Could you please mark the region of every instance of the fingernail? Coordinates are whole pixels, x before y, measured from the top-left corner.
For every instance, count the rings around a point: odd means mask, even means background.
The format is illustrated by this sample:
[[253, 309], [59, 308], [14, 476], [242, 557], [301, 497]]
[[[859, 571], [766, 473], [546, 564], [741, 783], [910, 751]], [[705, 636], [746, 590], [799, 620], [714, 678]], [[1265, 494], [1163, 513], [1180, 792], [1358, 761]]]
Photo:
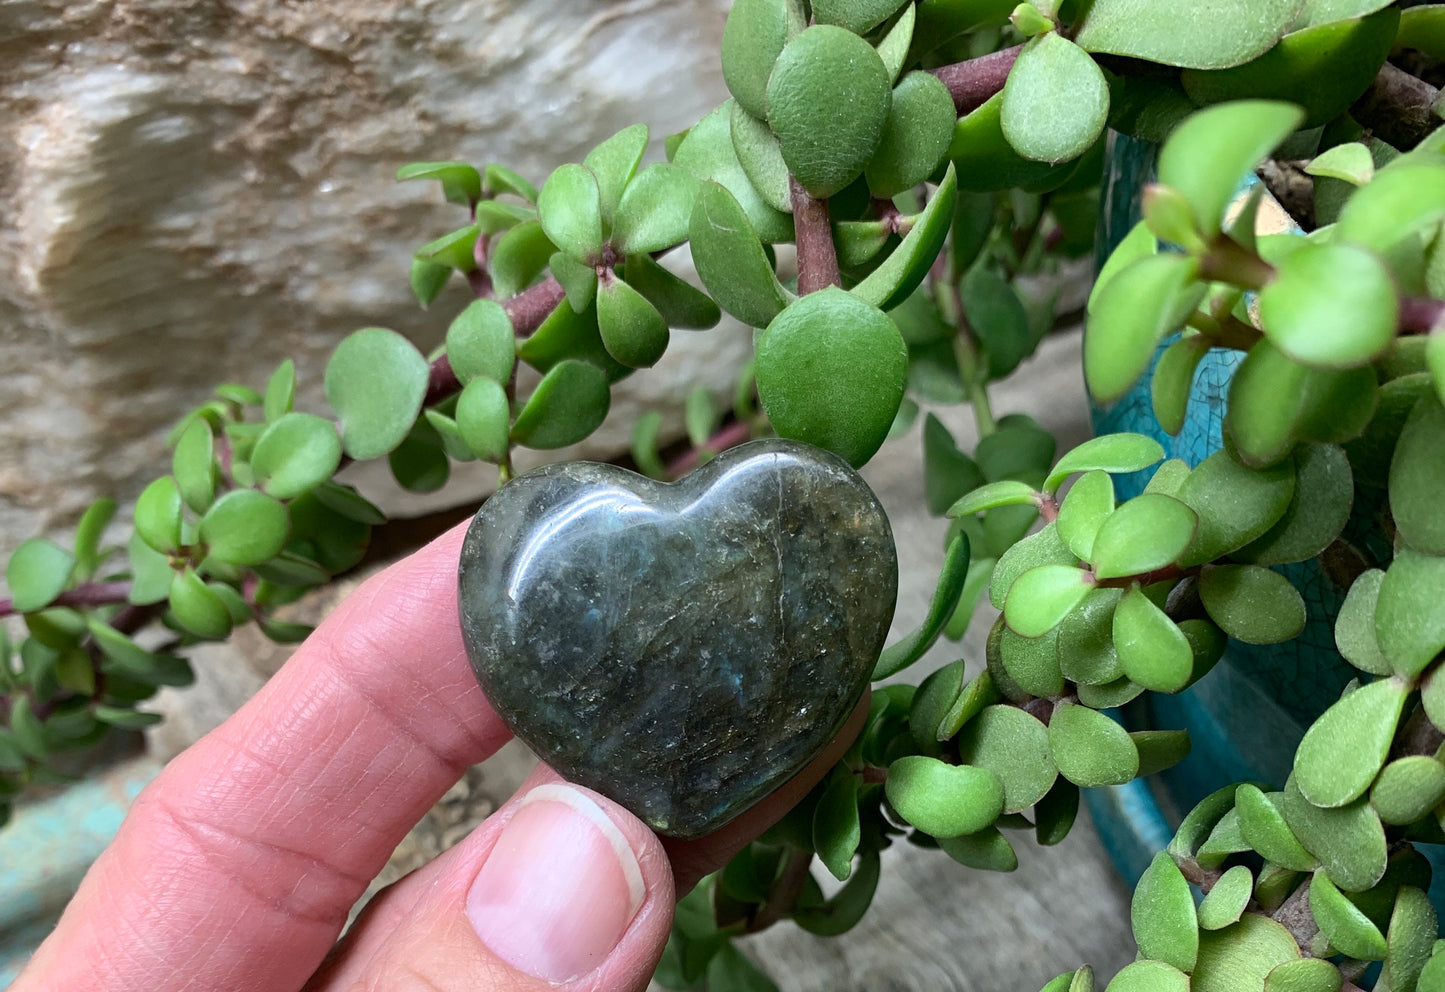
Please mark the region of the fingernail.
[[619, 828], [593, 799], [564, 783], [550, 783], [536, 788], [522, 798], [468, 892], [467, 913], [481, 941], [500, 959], [530, 975], [559, 984], [596, 969], [614, 949], [643, 901], [645, 889], [637, 857]]

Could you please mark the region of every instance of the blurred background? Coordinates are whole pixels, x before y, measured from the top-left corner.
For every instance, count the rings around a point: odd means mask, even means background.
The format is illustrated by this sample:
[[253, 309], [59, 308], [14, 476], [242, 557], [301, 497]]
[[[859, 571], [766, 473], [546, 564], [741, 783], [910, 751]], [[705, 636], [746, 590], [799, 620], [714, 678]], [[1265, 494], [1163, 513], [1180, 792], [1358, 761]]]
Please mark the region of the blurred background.
[[[332, 346], [361, 326], [393, 327], [429, 351], [470, 297], [459, 279], [424, 312], [406, 284], [412, 250], [461, 222], [431, 183], [396, 184], [396, 167], [416, 159], [504, 163], [536, 182], [625, 125], [648, 123], [659, 159], [662, 141], [726, 98], [717, 51], [730, 0], [331, 0], [207, 3], [172, 0], [0, 0], [0, 552], [38, 534], [63, 535], [97, 495], [128, 501], [170, 464], [164, 434], [221, 381], [260, 387], [282, 358], [296, 359], [299, 409], [321, 410], [321, 373]], [[1028, 990], [1088, 960], [1106, 976], [1131, 958], [1127, 897], [1087, 829], [1047, 852], [1022, 841], [1017, 875], [976, 873], [936, 853], [896, 847], [886, 854], [880, 892], [860, 929], [832, 943], [783, 925], [747, 944], [783, 989]], [[0, 983], [4, 983], [51, 922], [113, 822], [83, 836], [71, 814], [24, 815], [0, 836]], [[284, 660], [287, 650], [248, 631], [195, 653], [198, 686], [162, 694], [166, 723], [78, 804], [120, 806], [160, 763], [226, 717]], [[674, 436], [682, 434], [682, 401], [700, 383], [725, 400], [752, 343], [749, 329], [727, 323], [707, 333], [681, 332], [661, 364], [620, 384], [607, 426], [581, 446], [548, 456], [611, 458], [626, 452], [632, 423], [643, 410], [661, 409]], [[924, 510], [918, 427], [885, 447], [865, 473], [891, 513], [903, 575], [894, 636], [919, 622], [942, 560], [943, 523]], [[996, 413], [1030, 412], [1068, 448], [1087, 433], [1077, 331], [1054, 335], [1023, 370], [995, 391]], [[383, 881], [389, 881], [457, 840], [521, 779], [530, 759], [516, 748], [468, 775], [399, 851]], [[359, 466], [344, 476], [390, 514], [407, 517], [472, 507], [496, 484], [493, 467], [462, 464], [444, 489], [424, 497], [403, 493], [384, 470]], [[937, 411], [967, 451], [975, 436], [966, 406]], [[301, 604], [298, 619], [321, 617], [352, 581]], [[980, 615], [962, 651], [976, 667], [991, 616]], [[940, 644], [924, 665], [957, 659], [959, 645]]]

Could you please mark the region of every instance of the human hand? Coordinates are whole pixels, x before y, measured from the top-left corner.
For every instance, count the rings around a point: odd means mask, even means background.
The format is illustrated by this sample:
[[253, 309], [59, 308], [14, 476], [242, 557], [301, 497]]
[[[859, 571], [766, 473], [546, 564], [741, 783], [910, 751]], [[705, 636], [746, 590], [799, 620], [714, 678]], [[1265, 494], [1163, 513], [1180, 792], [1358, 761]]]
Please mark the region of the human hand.
[[113, 843], [94, 864], [56, 927], [11, 991], [94, 990], [98, 992], [376, 990], [634, 990], [645, 988], [668, 938], [675, 900], [794, 805], [826, 773], [861, 727], [866, 701], [826, 752], [770, 798], [708, 838], [684, 843], [660, 839], [628, 811], [540, 766], [516, 796], [451, 850], [379, 894], [340, 943], [336, 943], [349, 911], [407, 832], [468, 768], [496, 751], [510, 736], [471, 674], [459, 631], [455, 570], [464, 529], [459, 527], [364, 584], [326, 620], [273, 679], [233, 717], [169, 764], [136, 801]]

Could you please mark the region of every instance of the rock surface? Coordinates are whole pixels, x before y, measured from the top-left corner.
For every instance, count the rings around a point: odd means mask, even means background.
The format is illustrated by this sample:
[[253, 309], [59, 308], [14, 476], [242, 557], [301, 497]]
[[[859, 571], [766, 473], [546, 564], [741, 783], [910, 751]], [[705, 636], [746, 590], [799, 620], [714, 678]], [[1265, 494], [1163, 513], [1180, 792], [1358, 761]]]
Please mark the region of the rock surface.
[[613, 797], [659, 832], [688, 839], [715, 830], [796, 773], [837, 733], [864, 689], [889, 627], [898, 583], [898, 563], [889, 524], [874, 494], [840, 458], [805, 445], [774, 439], [735, 447], [676, 484], [660, 483], [609, 465], [579, 462], [549, 466], [513, 481], [484, 505], [469, 529], [459, 565], [462, 627], [469, 657], [490, 702], [517, 736], [564, 777]]
[[[455, 158], [507, 163], [536, 181], [628, 123], [646, 121], [656, 138], [688, 126], [725, 97], [717, 52], [729, 0], [417, 0], [328, 0], [197, 4], [174, 0], [27, 0], [0, 4], [0, 357], [0, 555], [34, 533], [65, 527], [94, 496], [132, 497], [170, 464], [162, 440], [169, 426], [222, 380], [260, 385], [283, 357], [297, 359], [301, 408], [320, 412], [323, 361], [345, 333], [368, 324], [394, 327], [430, 349], [468, 298], [458, 280], [424, 313], [406, 287], [411, 251], [463, 222], [431, 183], [395, 184], [394, 171], [407, 160]], [[609, 423], [587, 451], [594, 455], [625, 449], [630, 425], [644, 407], [670, 409], [669, 428], [681, 432], [680, 400], [699, 381], [725, 395], [751, 344], [747, 332], [733, 324], [704, 334], [680, 333], [659, 369], [621, 386]], [[431, 503], [452, 505], [492, 487], [495, 473], [473, 465]], [[369, 493], [392, 510], [412, 507], [382, 469], [361, 477]]]

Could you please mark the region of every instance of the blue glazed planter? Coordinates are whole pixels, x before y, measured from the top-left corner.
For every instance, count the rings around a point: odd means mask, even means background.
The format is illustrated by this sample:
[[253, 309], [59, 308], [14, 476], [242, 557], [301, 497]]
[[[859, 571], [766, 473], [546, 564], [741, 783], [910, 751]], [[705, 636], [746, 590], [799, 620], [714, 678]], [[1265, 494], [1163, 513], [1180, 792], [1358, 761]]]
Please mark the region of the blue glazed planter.
[[[1232, 782], [1260, 781], [1282, 786], [1290, 771], [1298, 742], [1315, 718], [1337, 699], [1347, 682], [1360, 674], [1340, 656], [1334, 644], [1333, 623], [1346, 593], [1332, 582], [1317, 559], [1277, 568], [1302, 592], [1307, 608], [1307, 625], [1299, 638], [1280, 645], [1254, 646], [1232, 641], [1220, 664], [1194, 688], [1174, 696], [1151, 693], [1125, 708], [1121, 717], [1132, 728], [1188, 729], [1194, 746], [1189, 759], [1152, 781], [1086, 791], [1089, 809], [1107, 850], [1126, 879], [1133, 885], [1157, 851], [1169, 842], [1181, 817], [1208, 794]], [[1193, 467], [1223, 446], [1222, 429], [1228, 386], [1243, 357], [1240, 352], [1215, 348], [1201, 362], [1193, 384], [1187, 422], [1178, 437], [1165, 434], [1153, 415], [1150, 389], [1153, 367], [1119, 403], [1091, 410], [1095, 433], [1133, 431], [1157, 438], [1170, 458], [1181, 458]], [[1101, 262], [1140, 219], [1142, 191], [1155, 175], [1157, 146], [1115, 134], [1111, 142], [1102, 207], [1100, 243]], [[1378, 532], [1377, 507], [1361, 504], [1358, 500], [1344, 537], [1384, 561], [1390, 549]], [[1445, 907], [1445, 861], [1424, 848], [1437, 868], [1431, 894], [1437, 908]], [[1116, 480], [1121, 501], [1141, 492], [1152, 471]], [[1241, 184], [1239, 198], [1247, 196], [1258, 182], [1252, 175]], [[1154, 359], [1174, 340], [1173, 336], [1162, 343]]]

